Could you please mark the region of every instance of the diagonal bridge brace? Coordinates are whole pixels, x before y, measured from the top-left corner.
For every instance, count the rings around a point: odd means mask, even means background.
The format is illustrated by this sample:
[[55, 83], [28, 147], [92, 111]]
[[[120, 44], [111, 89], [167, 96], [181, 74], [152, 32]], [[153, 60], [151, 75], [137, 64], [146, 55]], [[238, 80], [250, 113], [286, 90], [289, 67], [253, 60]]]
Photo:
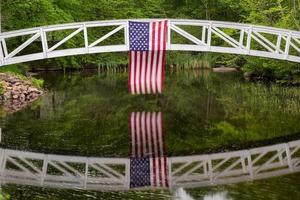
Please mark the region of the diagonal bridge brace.
[[89, 48], [93, 47], [100, 43], [106, 39], [119, 31], [124, 28], [126, 27], [123, 25], [122, 25], [118, 27], [108, 33], [97, 40], [91, 44], [90, 43]]
[[207, 46], [207, 44], [197, 38], [184, 30], [173, 24], [170, 28], [182, 36], [191, 41], [197, 45], [200, 45]]
[[82, 28], [80, 28], [78, 29], [72, 33], [56, 44], [49, 49], [48, 48], [48, 52], [50, 52], [56, 49], [67, 41], [74, 37], [76, 35], [84, 29]]
[[37, 33], [30, 38], [21, 45], [18, 47], [13, 51], [6, 56], [5, 57], [4, 59], [7, 59], [11, 58], [27, 47], [29, 45], [38, 38], [40, 37], [40, 32]]

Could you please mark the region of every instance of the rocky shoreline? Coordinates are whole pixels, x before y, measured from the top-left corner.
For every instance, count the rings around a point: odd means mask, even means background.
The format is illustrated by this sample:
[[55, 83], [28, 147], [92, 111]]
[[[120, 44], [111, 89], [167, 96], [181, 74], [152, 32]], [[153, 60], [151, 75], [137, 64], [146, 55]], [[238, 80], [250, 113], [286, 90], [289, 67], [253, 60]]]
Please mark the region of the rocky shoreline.
[[42, 90], [34, 86], [29, 80], [23, 79], [19, 76], [5, 73], [0, 73], [0, 79], [1, 83], [2, 91], [0, 95], [0, 103], [3, 107], [3, 111], [7, 113], [13, 113], [18, 111], [24, 108], [30, 103], [38, 99], [39, 96], [43, 94]]

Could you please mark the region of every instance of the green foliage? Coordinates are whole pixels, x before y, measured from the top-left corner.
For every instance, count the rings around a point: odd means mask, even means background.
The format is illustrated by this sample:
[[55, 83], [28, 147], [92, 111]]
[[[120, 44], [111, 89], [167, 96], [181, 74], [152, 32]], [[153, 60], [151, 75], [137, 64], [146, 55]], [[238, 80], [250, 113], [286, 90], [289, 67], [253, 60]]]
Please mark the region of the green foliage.
[[43, 79], [39, 79], [32, 77], [31, 76], [30, 80], [33, 86], [37, 87], [38, 88], [42, 88], [44, 84], [44, 80]]
[[1, 96], [4, 92], [4, 86], [2, 81], [0, 81], [0, 94]]
[[9, 194], [6, 194], [2, 192], [2, 187], [0, 190], [0, 200], [7, 200], [11, 199]]
[[26, 70], [29, 69], [25, 66], [27, 65], [10, 65], [8, 66], [0, 67], [0, 72], [4, 73], [7, 72], [5, 73], [10, 73], [17, 74], [26, 75]]

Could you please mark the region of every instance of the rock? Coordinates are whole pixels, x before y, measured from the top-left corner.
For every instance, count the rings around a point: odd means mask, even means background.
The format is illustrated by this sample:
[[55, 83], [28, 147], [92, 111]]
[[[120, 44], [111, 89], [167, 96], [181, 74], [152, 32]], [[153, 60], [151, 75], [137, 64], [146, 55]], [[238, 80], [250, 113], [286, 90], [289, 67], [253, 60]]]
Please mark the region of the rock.
[[3, 94], [4, 99], [10, 99], [11, 97], [11, 91], [8, 91]]
[[23, 94], [21, 94], [19, 98], [22, 102], [26, 100], [25, 95]]
[[17, 82], [13, 85], [18, 86], [22, 85], [21, 84], [20, 82]]
[[21, 85], [18, 87], [18, 90], [23, 93], [26, 89], [25, 86]]
[[14, 78], [9, 78], [8, 81], [13, 84], [17, 83], [19, 80], [20, 79]]
[[17, 91], [18, 89], [18, 87], [14, 85], [12, 88], [12, 91]]
[[2, 73], [0, 73], [0, 79], [2, 82], [4, 93], [3, 95], [0, 95], [0, 102], [2, 102], [4, 111], [10, 113], [12, 113], [20, 110], [25, 107], [30, 103], [37, 99], [44, 92], [36, 88], [28, 81], [21, 80], [21, 79], [13, 75]]
[[31, 98], [28, 94], [26, 97], [26, 100], [30, 100]]
[[16, 90], [12, 90], [11, 93], [12, 96], [17, 95], [19, 95], [19, 92]]
[[213, 67], [213, 72], [222, 73], [232, 72], [236, 72], [238, 70], [235, 68], [228, 67], [220, 66], [222, 67], [214, 68]]
[[38, 94], [34, 92], [35, 93], [31, 93], [31, 98], [35, 98], [38, 97]]
[[28, 92], [39, 92], [39, 90], [38, 89], [33, 87], [29, 87], [28, 90]]

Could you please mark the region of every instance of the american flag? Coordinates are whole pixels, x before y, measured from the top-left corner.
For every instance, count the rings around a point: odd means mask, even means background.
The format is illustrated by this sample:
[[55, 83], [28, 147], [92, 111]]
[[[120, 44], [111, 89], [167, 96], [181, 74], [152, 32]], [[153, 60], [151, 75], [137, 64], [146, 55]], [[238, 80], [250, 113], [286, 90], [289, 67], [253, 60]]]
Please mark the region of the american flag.
[[128, 83], [129, 89], [131, 94], [139, 94], [162, 93], [163, 88], [164, 74], [165, 57], [166, 51], [167, 31], [167, 27], [168, 21], [166, 20], [164, 21], [142, 22], [129, 22], [129, 41], [130, 47], [129, 70], [129, 74]]
[[168, 187], [168, 162], [165, 153], [164, 138], [162, 124], [162, 115], [160, 112], [156, 113], [146, 112], [132, 112], [130, 118], [130, 133], [131, 143], [130, 176], [130, 186], [133, 187], [154, 186], [155, 187]]

